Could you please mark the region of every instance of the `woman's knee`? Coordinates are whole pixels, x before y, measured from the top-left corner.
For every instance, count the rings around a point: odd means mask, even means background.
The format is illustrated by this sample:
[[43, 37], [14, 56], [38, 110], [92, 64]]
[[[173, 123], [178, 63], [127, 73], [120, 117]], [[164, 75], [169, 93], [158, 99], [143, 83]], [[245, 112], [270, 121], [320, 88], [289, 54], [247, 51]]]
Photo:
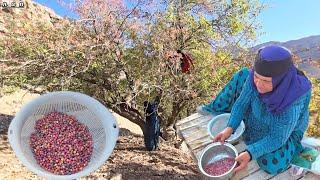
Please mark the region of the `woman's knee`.
[[260, 168], [269, 174], [275, 175], [280, 173], [287, 169], [291, 160], [286, 158], [284, 152], [277, 152], [280, 154], [274, 153], [270, 153], [263, 156], [257, 159], [257, 162]]
[[284, 145], [277, 150], [262, 156], [257, 159], [257, 162], [261, 169], [270, 174], [274, 175], [278, 174], [282, 172], [288, 168], [293, 158], [296, 147], [292, 139], [289, 139]]

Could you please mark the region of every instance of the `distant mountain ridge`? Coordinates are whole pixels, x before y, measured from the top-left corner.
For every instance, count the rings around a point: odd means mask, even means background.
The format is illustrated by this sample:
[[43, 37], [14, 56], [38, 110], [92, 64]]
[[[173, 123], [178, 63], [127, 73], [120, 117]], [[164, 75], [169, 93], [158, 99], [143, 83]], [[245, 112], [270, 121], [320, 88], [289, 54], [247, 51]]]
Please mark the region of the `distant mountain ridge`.
[[295, 40], [292, 40], [285, 42], [272, 41], [261, 44], [258, 45], [253, 47], [252, 50], [255, 51], [264, 46], [272, 44], [275, 44], [284, 46], [291, 50], [294, 54], [299, 56], [303, 61], [309, 61], [307, 60], [316, 61], [320, 61], [320, 35], [314, 35], [316, 36], [311, 36]]
[[258, 50], [260, 48], [264, 46], [274, 44], [281, 45], [289, 49], [296, 55], [300, 57], [302, 61], [298, 66], [299, 69], [306, 71], [309, 75], [318, 79], [320, 79], [320, 68], [319, 68], [313, 64], [317, 63], [320, 64], [320, 35], [314, 35], [316, 36], [311, 36], [295, 40], [292, 40], [285, 42], [272, 41], [261, 44], [254, 46], [251, 50], [254, 52]]

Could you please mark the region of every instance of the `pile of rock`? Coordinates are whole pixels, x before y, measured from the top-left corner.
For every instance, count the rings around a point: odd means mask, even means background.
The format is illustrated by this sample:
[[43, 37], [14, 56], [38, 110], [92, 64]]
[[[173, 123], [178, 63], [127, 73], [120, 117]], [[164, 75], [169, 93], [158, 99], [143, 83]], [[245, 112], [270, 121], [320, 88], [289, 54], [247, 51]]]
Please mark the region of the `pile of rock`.
[[0, 6], [0, 36], [2, 33], [2, 35], [9, 32], [9, 30], [13, 30], [15, 32], [19, 33], [19, 31], [24, 28], [26, 24], [33, 25], [41, 23], [50, 27], [54, 27], [56, 23], [63, 19], [63, 18], [55, 14], [55, 13], [52, 9], [48, 8], [30, 0], [24, 0], [24, 7], [18, 8], [17, 6], [16, 8], [12, 7], [4, 7]]

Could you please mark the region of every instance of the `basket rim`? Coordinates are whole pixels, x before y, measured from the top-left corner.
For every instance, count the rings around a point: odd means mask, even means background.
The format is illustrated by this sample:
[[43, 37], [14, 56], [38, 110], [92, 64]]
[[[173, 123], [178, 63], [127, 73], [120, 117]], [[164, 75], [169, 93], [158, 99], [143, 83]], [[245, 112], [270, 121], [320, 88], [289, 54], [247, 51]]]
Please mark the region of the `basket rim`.
[[[97, 169], [104, 164], [111, 154], [116, 144], [118, 138], [119, 132], [119, 127], [117, 122], [115, 118], [111, 113], [105, 106], [95, 99], [87, 95], [78, 92], [66, 91], [57, 91], [55, 92], [50, 92], [39, 96], [29, 102], [22, 107], [11, 122], [8, 131], [8, 136], [9, 142], [15, 154], [22, 163], [25, 166], [31, 171], [42, 177], [53, 179], [76, 179], [87, 175], [93, 172]], [[20, 139], [21, 133], [14, 133], [16, 128], [20, 126], [20, 130], [17, 132], [21, 132], [22, 127], [21, 125], [26, 119], [25, 117], [30, 115], [30, 111], [36, 106], [49, 99], [56, 98], [56, 96], [68, 96], [74, 99], [81, 104], [89, 104], [87, 108], [95, 114], [99, 114], [98, 117], [104, 117], [109, 120], [102, 120], [103, 127], [107, 135], [111, 135], [111, 139], [106, 138], [106, 146], [110, 147], [110, 149], [105, 149], [101, 152], [100, 156], [97, 161], [88, 168], [71, 175], [56, 175], [43, 169], [40, 170], [27, 160], [21, 148], [21, 144], [16, 142]], [[110, 127], [111, 124], [112, 130], [107, 133], [107, 127]]]

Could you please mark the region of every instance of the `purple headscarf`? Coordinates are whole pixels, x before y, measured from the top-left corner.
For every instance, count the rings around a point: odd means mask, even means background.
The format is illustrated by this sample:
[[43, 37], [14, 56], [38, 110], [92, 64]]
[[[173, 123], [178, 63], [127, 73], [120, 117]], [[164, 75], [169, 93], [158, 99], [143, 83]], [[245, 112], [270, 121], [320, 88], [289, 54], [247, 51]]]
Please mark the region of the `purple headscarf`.
[[[283, 111], [294, 102], [298, 98], [303, 95], [311, 89], [311, 83], [305, 75], [292, 64], [290, 64], [288, 69], [283, 73], [279, 75], [272, 77], [273, 90], [270, 92], [262, 94], [258, 93], [260, 98], [266, 105], [269, 112], [275, 113], [279, 113]], [[292, 57], [290, 51], [280, 46], [268, 46], [259, 50], [260, 56], [264, 61], [270, 62], [280, 61], [283, 59], [287, 59]], [[256, 86], [254, 82], [254, 67], [250, 73], [251, 84], [254, 89], [257, 90]]]

